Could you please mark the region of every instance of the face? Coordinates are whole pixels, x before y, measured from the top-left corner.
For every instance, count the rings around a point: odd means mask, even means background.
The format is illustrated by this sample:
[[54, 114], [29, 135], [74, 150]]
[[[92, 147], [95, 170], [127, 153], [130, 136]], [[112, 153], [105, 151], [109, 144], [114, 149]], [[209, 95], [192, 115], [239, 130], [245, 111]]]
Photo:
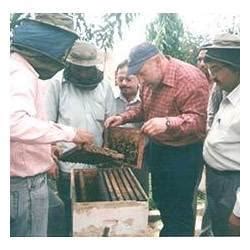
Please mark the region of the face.
[[116, 82], [121, 92], [125, 97], [129, 96], [130, 97], [134, 97], [137, 93], [139, 86], [139, 82], [137, 77], [133, 75], [127, 76], [128, 67], [126, 66], [122, 67], [124, 68], [119, 68], [116, 75]]
[[31, 63], [32, 65], [38, 73], [40, 79], [45, 80], [52, 78], [56, 73], [64, 68], [64, 65], [56, 61], [50, 59], [45, 56], [41, 56], [40, 55], [33, 57], [34, 59], [35, 60], [31, 59]]
[[240, 82], [240, 72], [238, 71], [234, 71], [234, 69], [224, 64], [217, 62], [209, 63], [208, 64], [208, 65], [210, 73], [212, 80], [216, 82], [220, 87], [222, 89], [228, 92], [230, 92], [236, 87], [237, 87]]
[[197, 58], [197, 67], [206, 75], [208, 75], [208, 67], [206, 63], [204, 61], [207, 50], [201, 50], [199, 53], [198, 57]]
[[80, 66], [71, 64], [70, 67], [70, 72], [74, 77], [75, 79], [82, 80], [91, 80], [96, 77], [97, 73], [97, 68], [95, 66], [85, 67]]
[[157, 89], [160, 85], [163, 79], [163, 73], [161, 63], [161, 61], [159, 57], [157, 57], [151, 59], [145, 63], [139, 72], [137, 76], [139, 80], [140, 84], [142, 84], [148, 86], [154, 90]]

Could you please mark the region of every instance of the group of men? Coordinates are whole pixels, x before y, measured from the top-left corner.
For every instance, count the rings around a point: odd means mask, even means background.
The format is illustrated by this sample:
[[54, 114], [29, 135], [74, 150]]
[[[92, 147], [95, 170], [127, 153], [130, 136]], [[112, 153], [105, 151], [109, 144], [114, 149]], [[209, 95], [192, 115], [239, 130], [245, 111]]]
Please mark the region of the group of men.
[[[202, 48], [208, 68], [206, 76], [196, 67], [161, 53], [155, 46], [147, 42], [140, 44], [131, 50], [128, 59], [118, 65], [115, 74], [115, 80], [120, 90], [118, 95], [114, 97], [110, 84], [103, 79], [102, 59], [93, 45], [77, 40], [78, 36], [73, 31], [73, 21], [64, 14], [44, 14], [37, 14], [35, 19], [23, 19], [14, 29], [11, 47], [11, 101], [10, 134], [11, 146], [10, 187], [10, 220], [11, 236], [47, 236], [54, 215], [52, 211], [53, 203], [63, 207], [65, 214], [60, 222], [65, 222], [61, 236], [71, 236], [70, 171], [74, 165], [58, 161], [58, 151], [65, 151], [77, 144], [95, 144], [102, 147], [104, 127], [124, 126], [140, 128], [142, 133], [148, 138], [143, 169], [137, 175], [144, 188], [148, 190], [148, 166], [151, 172], [153, 198], [160, 212], [163, 226], [159, 236], [194, 236], [195, 217], [193, 202], [204, 163], [206, 167], [207, 185], [207, 216], [210, 229], [215, 236], [238, 234], [239, 211], [236, 196], [239, 185], [239, 122], [240, 45], [238, 37], [228, 34], [219, 36], [213, 43]], [[57, 178], [58, 197], [47, 185], [47, 172]], [[207, 108], [215, 105], [214, 96], [219, 100], [213, 111], [213, 117], [207, 127]], [[77, 168], [95, 168], [95, 165], [78, 164]]]

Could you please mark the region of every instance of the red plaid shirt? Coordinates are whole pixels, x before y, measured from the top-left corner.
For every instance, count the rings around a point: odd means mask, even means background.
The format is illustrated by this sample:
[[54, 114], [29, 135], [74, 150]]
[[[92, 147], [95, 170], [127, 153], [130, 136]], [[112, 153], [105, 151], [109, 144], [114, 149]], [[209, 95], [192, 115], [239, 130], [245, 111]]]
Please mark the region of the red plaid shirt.
[[170, 125], [166, 131], [166, 132], [156, 135], [153, 139], [162, 144], [177, 146], [185, 145], [201, 141], [204, 139], [206, 130], [206, 114], [209, 92], [209, 84], [204, 74], [197, 68], [191, 65], [170, 57], [165, 69], [165, 73], [163, 83], [161, 87], [154, 91], [150, 87], [143, 86], [141, 93], [141, 103], [138, 105], [121, 114], [124, 123], [131, 121], [146, 121], [155, 117], [169, 117]]

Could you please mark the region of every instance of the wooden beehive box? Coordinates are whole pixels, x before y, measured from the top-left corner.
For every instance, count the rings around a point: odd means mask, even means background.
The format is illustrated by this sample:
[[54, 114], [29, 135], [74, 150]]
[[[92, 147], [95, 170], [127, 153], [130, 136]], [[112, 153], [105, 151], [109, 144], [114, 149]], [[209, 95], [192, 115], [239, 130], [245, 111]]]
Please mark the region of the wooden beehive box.
[[73, 236], [135, 236], [142, 235], [145, 230], [146, 232], [148, 221], [148, 198], [137, 180], [129, 168], [106, 168], [104, 169], [72, 169], [71, 176], [71, 187]]

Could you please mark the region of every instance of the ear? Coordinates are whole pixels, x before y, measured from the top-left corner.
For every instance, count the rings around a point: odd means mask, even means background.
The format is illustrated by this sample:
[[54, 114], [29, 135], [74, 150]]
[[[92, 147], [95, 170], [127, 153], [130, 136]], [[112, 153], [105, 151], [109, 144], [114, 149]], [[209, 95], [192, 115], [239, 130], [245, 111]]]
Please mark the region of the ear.
[[160, 56], [158, 54], [155, 58], [155, 62], [158, 67], [161, 67], [162, 61]]

